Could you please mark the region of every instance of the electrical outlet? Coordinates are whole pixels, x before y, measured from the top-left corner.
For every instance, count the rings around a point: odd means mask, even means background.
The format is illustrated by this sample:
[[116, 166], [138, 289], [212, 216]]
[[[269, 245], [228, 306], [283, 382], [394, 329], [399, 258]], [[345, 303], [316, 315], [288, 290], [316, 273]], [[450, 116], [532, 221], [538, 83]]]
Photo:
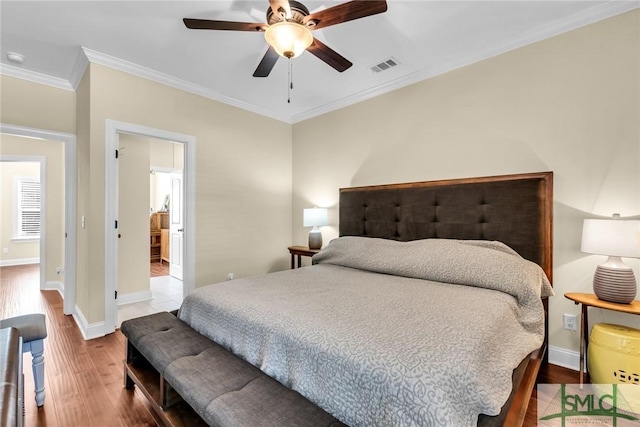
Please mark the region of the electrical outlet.
[[564, 329], [575, 331], [577, 330], [577, 317], [576, 315], [568, 314], [564, 314], [563, 317], [563, 321]]
[[9, 252], [9, 248], [5, 247], [3, 248], [2, 249], [2, 253], [7, 254]]
[[234, 279], [234, 273], [228, 273], [227, 280], [229, 281]]

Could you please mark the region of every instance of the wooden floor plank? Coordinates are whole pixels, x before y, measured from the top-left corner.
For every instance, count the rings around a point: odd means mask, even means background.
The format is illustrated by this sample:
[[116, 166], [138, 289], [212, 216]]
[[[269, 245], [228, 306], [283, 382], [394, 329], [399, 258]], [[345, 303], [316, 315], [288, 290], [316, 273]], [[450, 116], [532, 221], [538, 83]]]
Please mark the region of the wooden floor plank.
[[115, 406], [110, 398], [109, 393], [105, 387], [98, 372], [94, 368], [86, 371], [78, 373], [75, 377], [78, 383], [79, 389], [84, 390], [82, 397], [83, 402], [91, 420], [91, 425], [101, 425], [117, 427], [125, 425], [119, 417], [112, 416], [116, 412]]
[[150, 277], [168, 276], [169, 274], [170, 269], [169, 268], [169, 264], [164, 262], [163, 263], [157, 262], [151, 262], [150, 265]]

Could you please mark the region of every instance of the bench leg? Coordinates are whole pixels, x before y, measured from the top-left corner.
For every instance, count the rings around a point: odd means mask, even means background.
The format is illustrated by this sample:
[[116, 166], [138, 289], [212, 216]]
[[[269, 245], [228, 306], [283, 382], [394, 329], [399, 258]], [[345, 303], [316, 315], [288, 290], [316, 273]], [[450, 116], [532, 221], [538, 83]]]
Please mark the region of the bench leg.
[[182, 397], [177, 393], [169, 383], [165, 380], [163, 375], [161, 373], [160, 378], [160, 394], [161, 402], [158, 402], [163, 409], [164, 410], [177, 403], [183, 401]]
[[45, 379], [44, 366], [44, 339], [37, 340], [31, 341], [24, 347], [23, 351], [30, 351], [32, 355], [32, 365], [35, 387], [35, 400], [38, 407], [44, 406], [45, 395], [44, 386]]
[[126, 342], [125, 347], [125, 359], [123, 364], [124, 372], [124, 387], [127, 389], [132, 389], [135, 384], [131, 377], [129, 375], [127, 368], [127, 364], [133, 362], [135, 355], [135, 348], [132, 346], [127, 338], [125, 338]]

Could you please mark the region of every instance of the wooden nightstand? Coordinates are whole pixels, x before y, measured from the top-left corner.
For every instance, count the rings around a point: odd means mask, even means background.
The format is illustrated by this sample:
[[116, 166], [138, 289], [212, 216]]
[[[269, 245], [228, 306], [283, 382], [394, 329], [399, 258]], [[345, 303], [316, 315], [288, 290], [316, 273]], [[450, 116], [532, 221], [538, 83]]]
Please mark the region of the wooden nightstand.
[[296, 268], [294, 262], [297, 255], [297, 268], [301, 267], [301, 257], [306, 256], [311, 257], [321, 251], [318, 249], [311, 249], [307, 247], [303, 246], [289, 246], [288, 249], [291, 255], [291, 269]]
[[588, 347], [588, 306], [604, 309], [632, 314], [640, 315], [640, 300], [635, 300], [628, 304], [621, 304], [599, 300], [595, 294], [583, 293], [565, 293], [564, 296], [578, 304], [582, 304], [582, 313], [580, 327], [580, 382], [581, 386], [583, 383], [585, 355]]

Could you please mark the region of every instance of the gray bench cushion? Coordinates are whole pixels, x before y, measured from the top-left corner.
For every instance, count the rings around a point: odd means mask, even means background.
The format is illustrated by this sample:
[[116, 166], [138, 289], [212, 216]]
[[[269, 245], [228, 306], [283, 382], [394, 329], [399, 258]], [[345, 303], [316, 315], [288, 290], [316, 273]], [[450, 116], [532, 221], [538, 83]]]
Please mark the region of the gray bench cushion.
[[121, 330], [134, 346], [154, 367], [157, 371], [164, 375], [167, 366], [172, 362], [186, 356], [196, 355], [213, 346], [217, 345], [192, 329], [176, 317], [167, 312], [163, 312], [152, 315], [129, 320], [122, 323]]
[[161, 312], [155, 314], [128, 320], [122, 322], [120, 330], [128, 339], [136, 348], [141, 338], [155, 332], [161, 331], [165, 331], [182, 323], [177, 317], [167, 312]]
[[235, 392], [225, 394], [209, 404], [206, 409], [207, 418], [205, 419], [210, 425], [230, 427], [268, 426], [279, 427], [285, 426], [308, 427], [315, 427], [324, 426], [331, 427], [346, 426], [328, 413], [313, 404], [298, 393], [285, 387], [267, 375], [262, 375], [241, 389]]
[[121, 330], [131, 343], [154, 367], [186, 402], [211, 426], [237, 427], [262, 426], [330, 427], [345, 426], [333, 417], [298, 393], [287, 388], [252, 365], [197, 332], [170, 313], [164, 312], [125, 321], [121, 326]]

